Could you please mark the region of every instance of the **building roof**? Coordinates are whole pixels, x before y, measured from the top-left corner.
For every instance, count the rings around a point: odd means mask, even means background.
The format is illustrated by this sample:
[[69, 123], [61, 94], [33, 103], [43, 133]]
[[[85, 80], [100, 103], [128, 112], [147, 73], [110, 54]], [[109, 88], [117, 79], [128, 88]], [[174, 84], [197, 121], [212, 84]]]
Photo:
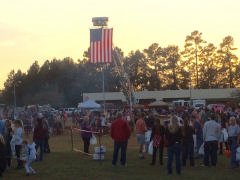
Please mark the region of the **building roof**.
[[[150, 99], [160, 100], [169, 99], [196, 99], [217, 100], [222, 99], [220, 100], [229, 99], [233, 99], [233, 98], [232, 94], [237, 91], [239, 91], [240, 93], [240, 88], [226, 88], [224, 89], [201, 89], [183, 90], [173, 90], [153, 91], [138, 91], [134, 92], [135, 96], [135, 98], [139, 100]], [[84, 93], [83, 96], [88, 98], [94, 101], [119, 101], [126, 102], [126, 98], [122, 92], [106, 92], [104, 93]]]

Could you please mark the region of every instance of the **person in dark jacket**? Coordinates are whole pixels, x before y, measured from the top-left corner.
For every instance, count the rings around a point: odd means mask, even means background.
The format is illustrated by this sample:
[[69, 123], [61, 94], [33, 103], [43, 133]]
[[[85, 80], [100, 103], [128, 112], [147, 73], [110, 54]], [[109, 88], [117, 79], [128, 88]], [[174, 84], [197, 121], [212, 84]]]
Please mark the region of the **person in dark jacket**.
[[189, 116], [185, 116], [184, 118], [183, 116], [183, 122], [182, 133], [183, 137], [182, 142], [182, 165], [185, 166], [186, 166], [186, 161], [189, 157], [190, 162], [190, 166], [193, 167], [195, 166], [194, 159], [194, 139], [193, 141], [194, 128], [190, 126], [189, 125], [189, 120], [190, 120]]
[[2, 135], [0, 133], [0, 177], [2, 177], [2, 173], [5, 171], [6, 167], [6, 152], [4, 139]]
[[38, 149], [39, 146], [40, 148], [40, 157], [37, 159], [40, 161], [42, 161], [43, 158], [44, 146], [45, 130], [43, 126], [43, 122], [42, 118], [38, 118], [37, 120], [37, 124], [35, 128], [34, 129], [33, 141], [35, 142], [36, 146], [36, 152]]
[[154, 120], [154, 124], [152, 128], [152, 133], [150, 139], [150, 141], [153, 141], [153, 148], [152, 163], [149, 165], [155, 165], [156, 159], [156, 155], [158, 148], [159, 150], [159, 159], [160, 165], [163, 165], [163, 156], [164, 140], [164, 133], [165, 135], [164, 131], [165, 131], [163, 126], [160, 124], [160, 120], [161, 119], [157, 118], [155, 119]]
[[121, 165], [125, 167], [126, 165], [126, 152], [127, 148], [128, 140], [130, 136], [131, 132], [129, 125], [127, 121], [122, 119], [122, 114], [120, 111], [117, 115], [117, 119], [112, 122], [111, 127], [110, 134], [114, 141], [114, 150], [113, 154], [112, 165], [115, 166], [117, 162], [118, 156], [118, 152], [121, 147], [121, 160], [120, 158]]
[[153, 127], [154, 125], [155, 119], [153, 113], [150, 113], [147, 119], [146, 124], [147, 128], [149, 129]]
[[4, 137], [5, 141], [6, 153], [7, 167], [10, 168], [11, 164], [11, 158], [12, 154], [11, 145], [10, 143], [12, 139], [13, 132], [11, 126], [11, 122], [10, 120], [6, 120], [5, 123], [6, 128], [5, 130]]
[[[85, 153], [89, 153], [90, 138], [92, 137], [91, 128], [90, 130], [89, 121], [89, 117], [87, 116], [85, 116], [83, 120], [83, 122], [81, 126], [81, 130], [85, 130], [81, 132], [81, 136], [84, 143], [84, 151]], [[86, 132], [87, 131], [89, 132]]]
[[191, 120], [193, 123], [194, 132], [196, 136], [196, 147], [197, 157], [198, 159], [203, 157], [200, 153], [199, 155], [199, 150], [203, 142], [203, 132], [201, 124], [194, 116], [191, 116]]
[[49, 130], [48, 120], [45, 118], [43, 121], [43, 126], [45, 131], [44, 144], [44, 153], [50, 153], [50, 149], [49, 142], [48, 142], [50, 137]]
[[168, 174], [172, 174], [172, 166], [173, 156], [175, 155], [176, 164], [176, 168], [177, 174], [181, 174], [181, 160], [180, 162], [181, 156], [181, 147], [182, 135], [182, 131], [178, 121], [178, 117], [176, 116], [172, 116], [170, 120], [170, 124], [168, 126], [166, 130], [166, 135], [168, 151], [168, 162], [167, 164]]
[[[223, 128], [227, 129], [229, 125], [228, 124], [228, 119], [231, 117], [227, 117], [229, 116], [225, 113], [222, 113], [221, 116], [221, 129], [225, 129]], [[222, 155], [223, 153], [223, 143], [225, 144], [226, 150], [229, 150], [229, 147], [227, 142], [222, 142], [218, 143], [220, 144], [219, 149], [219, 155]]]

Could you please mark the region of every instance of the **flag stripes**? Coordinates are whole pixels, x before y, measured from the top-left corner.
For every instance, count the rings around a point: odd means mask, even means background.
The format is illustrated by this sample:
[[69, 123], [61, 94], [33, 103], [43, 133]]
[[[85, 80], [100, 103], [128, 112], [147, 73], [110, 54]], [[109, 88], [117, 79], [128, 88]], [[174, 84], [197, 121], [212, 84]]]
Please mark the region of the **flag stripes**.
[[[100, 28], [101, 29], [91, 29], [90, 32], [90, 62], [93, 63], [105, 63], [112, 62], [112, 42], [113, 30], [112, 28], [108, 29], [104, 29]], [[101, 33], [98, 32], [101, 31]], [[99, 37], [100, 36], [102, 37]]]

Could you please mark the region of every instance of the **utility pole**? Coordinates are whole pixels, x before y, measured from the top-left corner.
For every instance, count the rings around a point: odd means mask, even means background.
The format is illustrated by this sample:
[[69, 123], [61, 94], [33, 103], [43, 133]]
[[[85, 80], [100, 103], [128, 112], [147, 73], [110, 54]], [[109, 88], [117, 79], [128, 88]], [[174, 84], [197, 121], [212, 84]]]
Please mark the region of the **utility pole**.
[[16, 85], [21, 83], [21, 81], [17, 81], [16, 83], [13, 83], [13, 89], [14, 99], [14, 103], [13, 116], [13, 120], [15, 120], [16, 106]]

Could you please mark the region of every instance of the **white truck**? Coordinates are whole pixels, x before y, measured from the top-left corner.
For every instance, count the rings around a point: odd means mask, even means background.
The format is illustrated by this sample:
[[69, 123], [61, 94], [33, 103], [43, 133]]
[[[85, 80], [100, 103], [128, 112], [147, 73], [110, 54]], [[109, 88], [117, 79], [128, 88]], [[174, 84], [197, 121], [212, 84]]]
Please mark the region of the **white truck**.
[[171, 108], [180, 112], [184, 111], [185, 110], [190, 106], [190, 101], [188, 100], [189, 101], [183, 100], [174, 100], [176, 101], [172, 101], [171, 106]]
[[192, 107], [198, 110], [198, 109], [203, 108], [205, 108], [206, 104], [206, 100], [192, 100]]
[[188, 101], [184, 100], [175, 100], [177, 101], [172, 101], [172, 102], [169, 107], [170, 110], [174, 109], [178, 111], [182, 111], [188, 109], [186, 108], [193, 107], [195, 109], [205, 108], [206, 104], [206, 100], [191, 100], [193, 101], [187, 100]]

